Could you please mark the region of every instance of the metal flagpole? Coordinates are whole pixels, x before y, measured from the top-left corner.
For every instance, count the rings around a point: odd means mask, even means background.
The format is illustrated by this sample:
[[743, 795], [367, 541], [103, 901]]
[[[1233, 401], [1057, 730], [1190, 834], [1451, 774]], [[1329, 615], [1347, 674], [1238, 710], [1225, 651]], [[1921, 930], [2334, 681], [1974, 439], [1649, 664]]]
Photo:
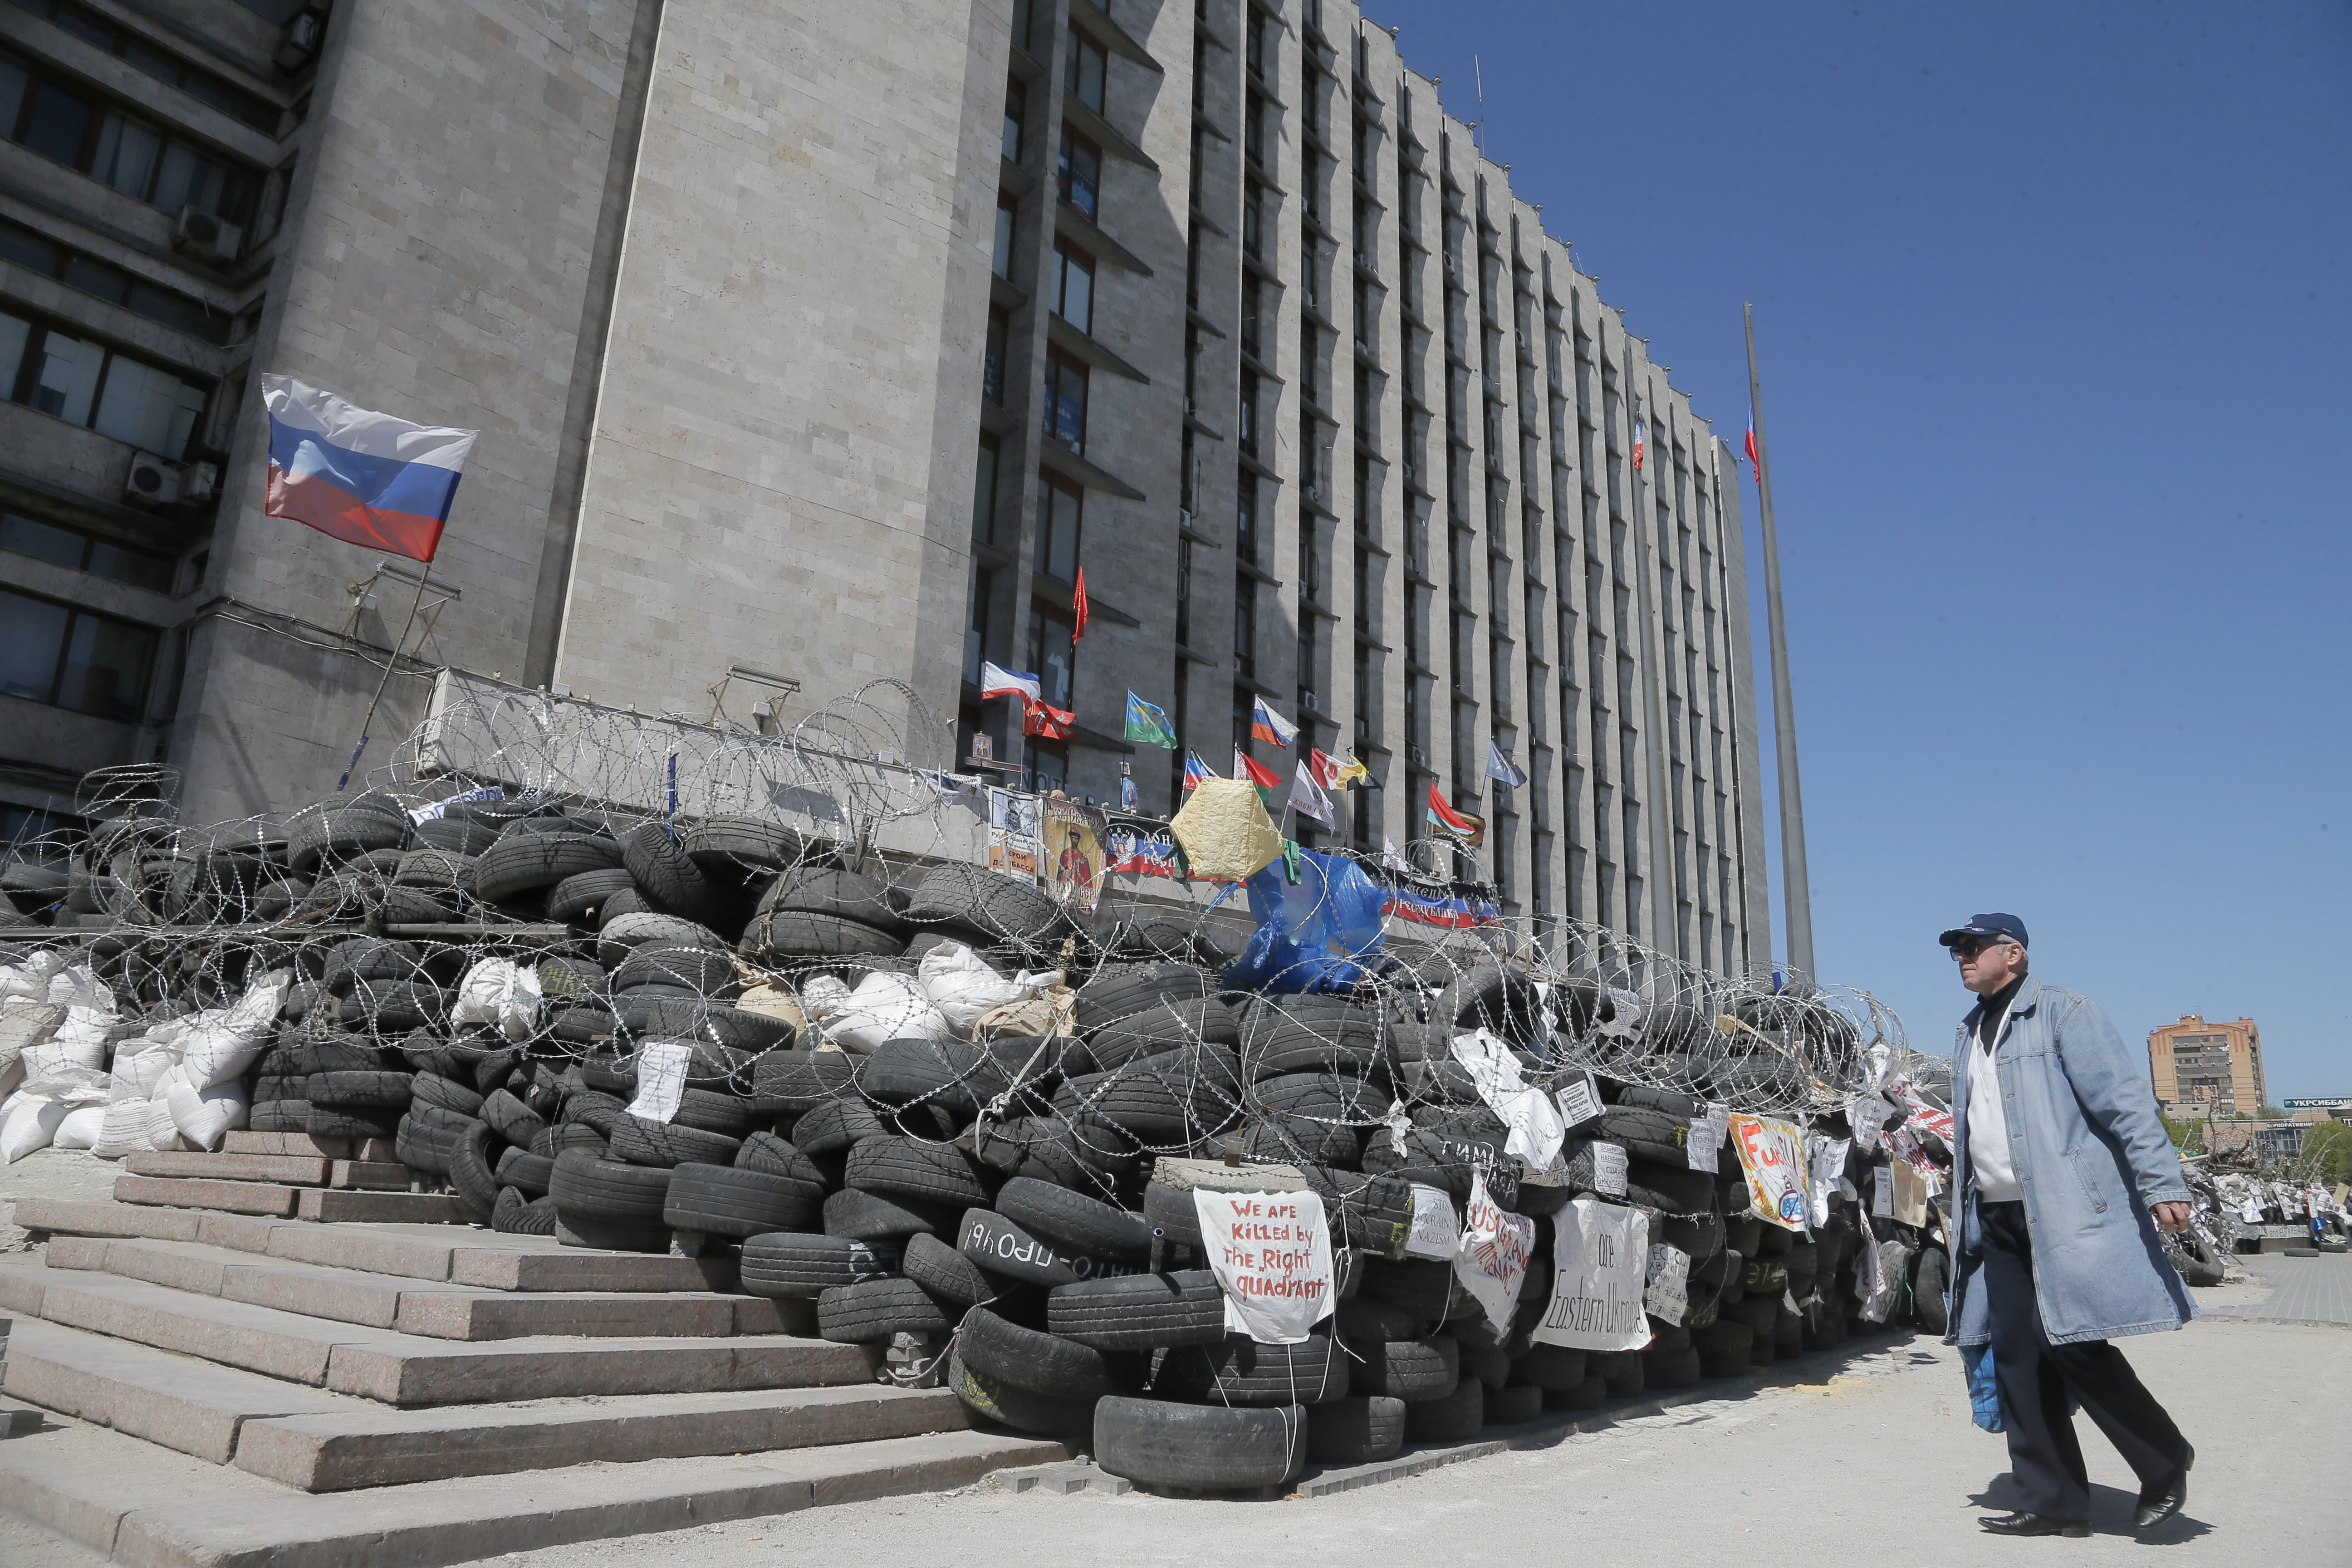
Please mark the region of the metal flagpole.
[[421, 600], [429, 579], [430, 561], [422, 563], [416, 592], [408, 618], [386, 664], [383, 676], [363, 718], [361, 736], [336, 787], [338, 795], [346, 788], [368, 742], [373, 720], [421, 607]]
[[1753, 325], [1752, 304], [1743, 306], [1751, 391], [1770, 644], [1783, 867], [1788, 960], [1792, 970], [1811, 979], [1814, 964], [1807, 865], [1791, 689], [1765, 430]]

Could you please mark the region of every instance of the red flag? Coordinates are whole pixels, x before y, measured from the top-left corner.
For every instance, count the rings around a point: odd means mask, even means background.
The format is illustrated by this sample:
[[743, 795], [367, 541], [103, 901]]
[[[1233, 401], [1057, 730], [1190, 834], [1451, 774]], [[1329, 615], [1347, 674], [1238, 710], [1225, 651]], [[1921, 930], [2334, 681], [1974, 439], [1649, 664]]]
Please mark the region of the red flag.
[[1338, 787], [1339, 766], [1336, 760], [1319, 749], [1311, 748], [1307, 766], [1311, 776], [1319, 787], [1328, 791]]
[[1024, 734], [1049, 739], [1066, 740], [1076, 721], [1074, 712], [1058, 710], [1040, 700], [1027, 703], [1024, 721]]
[[1246, 777], [1253, 784], [1265, 789], [1278, 787], [1283, 782], [1279, 774], [1256, 762], [1245, 752], [1237, 749], [1235, 754], [1236, 776]]
[[1751, 467], [1751, 476], [1760, 489], [1761, 479], [1761, 468], [1752, 411], [1751, 411], [1746, 437], [1746, 455]]
[[1074, 595], [1075, 623], [1072, 637], [1073, 643], [1084, 636], [1088, 623], [1089, 608], [1084, 570], [1081, 564], [1076, 573]]
[[1436, 784], [1433, 782], [1429, 789], [1427, 820], [1433, 826], [1475, 847], [1482, 843], [1485, 823], [1483, 818], [1456, 811], [1442, 796]]

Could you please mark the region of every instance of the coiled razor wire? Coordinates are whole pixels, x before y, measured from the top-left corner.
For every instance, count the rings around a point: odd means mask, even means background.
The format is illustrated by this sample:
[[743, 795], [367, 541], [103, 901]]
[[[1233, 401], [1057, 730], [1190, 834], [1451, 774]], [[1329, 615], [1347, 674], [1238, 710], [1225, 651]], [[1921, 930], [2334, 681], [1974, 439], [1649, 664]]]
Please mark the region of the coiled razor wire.
[[[144, 1021], [227, 1005], [264, 972], [296, 971], [280, 1043], [333, 1034], [404, 1050], [520, 1048], [558, 1069], [576, 1065], [625, 1086], [649, 1043], [691, 1045], [690, 1085], [753, 1096], [761, 1057], [732, 1016], [749, 993], [794, 1010], [822, 975], [852, 988], [878, 971], [907, 974], [942, 937], [975, 942], [996, 971], [1059, 969], [1073, 986], [1155, 965], [1197, 970], [1202, 1008], [1162, 1002], [1157, 1043], [1111, 1066], [1033, 1041], [1006, 1052], [944, 1051], [940, 1088], [877, 1109], [906, 1136], [1032, 1156], [1059, 1150], [1097, 1185], [1113, 1191], [1151, 1154], [1212, 1154], [1349, 1169], [1417, 1130], [1496, 1151], [1504, 1134], [1450, 1044], [1483, 1027], [1503, 1043], [1525, 1086], [1557, 1089], [1587, 1073], [1761, 1114], [1827, 1118], [1876, 1087], [1889, 1056], [1909, 1059], [1900, 1020], [1869, 993], [1769, 973], [1720, 974], [1591, 922], [1556, 920], [1532, 936], [1497, 924], [1443, 931], [1388, 915], [1367, 977], [1339, 996], [1226, 993], [1223, 971], [1250, 925], [1234, 900], [1157, 878], [1107, 883], [1093, 910], [981, 941], [965, 921], [908, 912], [937, 867], [971, 860], [985, 834], [951, 832], [946, 730], [905, 684], [880, 681], [824, 704], [780, 734], [610, 707], [488, 683], [444, 679], [432, 713], [355, 792], [242, 819], [197, 825], [178, 820], [170, 770], [136, 766], [89, 774], [80, 801], [95, 826], [11, 846], [0, 872], [0, 944], [76, 942]], [[738, 913], [781, 879], [843, 870], [877, 884], [895, 928], [917, 932], [907, 952], [841, 955], [778, 953], [730, 929], [688, 939], [730, 953], [730, 979], [636, 1008], [607, 988], [628, 948], [603, 910], [598, 931], [549, 921], [543, 889], [501, 900], [479, 895], [477, 855], [499, 835], [551, 829], [624, 842], [650, 825], [672, 841], [728, 822], [762, 826], [785, 852], [704, 866], [730, 889]], [[520, 1042], [445, 1022], [450, 989], [484, 957], [539, 961], [551, 1006]], [[320, 830], [340, 810], [415, 824], [371, 849]], [[1376, 860], [1339, 851], [1380, 880]], [[836, 1094], [860, 1096], [855, 1066]], [[1298, 1079], [1328, 1079], [1299, 1099]]]

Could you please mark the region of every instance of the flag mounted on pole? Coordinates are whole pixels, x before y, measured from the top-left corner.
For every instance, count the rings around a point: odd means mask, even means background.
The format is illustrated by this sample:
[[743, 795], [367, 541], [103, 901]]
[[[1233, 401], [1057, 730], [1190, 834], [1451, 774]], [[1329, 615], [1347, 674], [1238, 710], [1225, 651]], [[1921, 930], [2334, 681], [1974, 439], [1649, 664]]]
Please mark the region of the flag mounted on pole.
[[293, 520], [345, 542], [425, 563], [433, 561], [477, 430], [423, 426], [389, 415], [361, 409], [335, 395], [288, 376], [267, 374], [258, 377], [270, 426], [266, 512]]
[[1500, 749], [1499, 744], [1490, 738], [1489, 754], [1486, 768], [1486, 775], [1510, 788], [1525, 787], [1528, 776]]
[[981, 665], [979, 679], [982, 699], [985, 700], [1005, 696], [1020, 696], [1026, 703], [1041, 700], [1042, 691], [1039, 679], [1035, 674], [1005, 670], [984, 659]]
[[1632, 463], [1634, 469], [1639, 470], [1643, 467], [1645, 453], [1645, 424], [1638, 410], [1638, 405], [1633, 425]]
[[1746, 455], [1751, 469], [1751, 477], [1760, 489], [1761, 483], [1761, 465], [1754, 423], [1754, 415], [1752, 407], [1748, 418], [1745, 447]]
[[1381, 860], [1384, 868], [1400, 871], [1411, 871], [1412, 868], [1404, 856], [1392, 840], [1384, 835]]
[[1433, 781], [1429, 790], [1427, 817], [1429, 824], [1470, 847], [1475, 847], [1482, 844], [1485, 823], [1483, 818], [1456, 811], [1444, 800], [1437, 784]]
[[1131, 689], [1128, 691], [1124, 738], [1130, 743], [1149, 744], [1173, 750], [1178, 748], [1178, 738], [1166, 714], [1161, 709], [1140, 699]]
[[1297, 729], [1274, 711], [1263, 697], [1255, 699], [1253, 717], [1252, 738], [1286, 748], [1292, 745], [1297, 734]]
[[1310, 747], [1308, 756], [1302, 764], [1313, 781], [1320, 789], [1328, 790], [1339, 787], [1339, 763], [1321, 749]]
[[1332, 804], [1313, 775], [1307, 762], [1300, 761], [1297, 765], [1288, 804], [1301, 814], [1321, 822], [1327, 829], [1336, 830], [1336, 818]]
[[1368, 767], [1351, 753], [1342, 753], [1336, 769], [1332, 787], [1345, 788], [1360, 783], [1370, 787], [1378, 787]]
[[1203, 779], [1217, 777], [1195, 753], [1186, 752], [1183, 789], [1188, 793], [1195, 789]]
[[1274, 808], [1274, 791], [1281, 786], [1282, 781], [1277, 773], [1257, 763], [1237, 747], [1234, 752], [1234, 777], [1246, 780], [1257, 789], [1270, 813]]
[[1071, 637], [1073, 644], [1085, 635], [1089, 618], [1089, 603], [1087, 591], [1084, 568], [1081, 564], [1076, 571], [1073, 597], [1074, 623]]
[[1076, 722], [1076, 713], [1056, 709], [1038, 700], [1025, 703], [1024, 731], [1027, 735], [1054, 740], [1067, 740]]

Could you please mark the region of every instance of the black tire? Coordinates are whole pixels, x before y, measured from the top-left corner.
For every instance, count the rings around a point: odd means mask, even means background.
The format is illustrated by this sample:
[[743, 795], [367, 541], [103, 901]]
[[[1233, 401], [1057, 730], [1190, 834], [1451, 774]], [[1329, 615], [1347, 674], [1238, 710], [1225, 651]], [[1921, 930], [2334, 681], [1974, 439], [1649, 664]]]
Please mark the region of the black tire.
[[1744, 1375], [1749, 1369], [1754, 1333], [1745, 1323], [1724, 1319], [1693, 1331], [1693, 1346], [1699, 1358], [1701, 1375], [1708, 1379]]
[[625, 868], [613, 868], [582, 872], [565, 879], [552, 886], [546, 898], [546, 915], [551, 921], [575, 926], [593, 927], [598, 915], [613, 897], [634, 889], [635, 885]]
[[346, 1020], [360, 1019], [380, 1035], [394, 1035], [422, 1028], [438, 1027], [446, 1014], [447, 995], [439, 987], [428, 983], [403, 980], [358, 981], [341, 1003], [338, 1015]]
[[1367, 1260], [1359, 1293], [1393, 1303], [1425, 1323], [1437, 1323], [1458, 1314], [1455, 1309], [1465, 1301], [1465, 1295], [1450, 1263], [1419, 1259], [1393, 1260], [1377, 1258]]
[[641, 1008], [633, 1005], [627, 1012], [634, 1026], [641, 1017], [642, 1027], [635, 1030], [650, 1037], [693, 1040], [701, 1046], [751, 1052], [763, 1052], [792, 1046], [797, 1034], [789, 1021], [740, 1008], [731, 1003], [705, 997], [672, 997], [640, 994], [644, 998]]
[[310, 1106], [306, 1115], [304, 1131], [314, 1137], [362, 1140], [395, 1138], [401, 1116], [394, 1107], [331, 1107]]
[[[1923, 1248], [1913, 1283], [1914, 1307], [1923, 1331], [1940, 1336], [1945, 1332], [1948, 1322], [1948, 1257], [1940, 1247], [1930, 1246]], [[2219, 1283], [2220, 1268], [2216, 1258], [2213, 1283]], [[2200, 1282], [2191, 1278], [2187, 1282], [2194, 1284]]]
[[531, 1152], [552, 1160], [570, 1149], [579, 1149], [602, 1157], [607, 1152], [608, 1145], [604, 1136], [593, 1128], [583, 1122], [562, 1122], [548, 1128], [532, 1144]]
[[1452, 1338], [1443, 1335], [1426, 1339], [1398, 1341], [1352, 1347], [1362, 1359], [1350, 1369], [1355, 1392], [1384, 1394], [1413, 1405], [1450, 1394], [1460, 1381], [1459, 1347]]
[[1654, 1347], [1642, 1352], [1643, 1385], [1645, 1389], [1670, 1390], [1695, 1386], [1704, 1376], [1701, 1358], [1695, 1348], [1664, 1349]]
[[1100, 1350], [1123, 1351], [1215, 1344], [1224, 1340], [1223, 1297], [1213, 1274], [1205, 1269], [1096, 1279], [1058, 1287], [1047, 1298], [1047, 1327], [1049, 1331]]
[[824, 1173], [814, 1161], [784, 1139], [768, 1131], [752, 1131], [746, 1136], [734, 1162], [738, 1168], [803, 1182], [822, 1194], [828, 1185]]
[[998, 1298], [1000, 1288], [980, 1268], [942, 1238], [920, 1234], [908, 1237], [903, 1255], [904, 1274], [940, 1300], [963, 1307], [980, 1305]]
[[1209, 994], [1206, 978], [1197, 966], [1188, 963], [1169, 963], [1105, 971], [1077, 989], [1074, 1019], [1081, 1031], [1089, 1034], [1118, 1020], [1160, 1007], [1161, 1003], [1203, 999]]
[[824, 1289], [817, 1297], [818, 1335], [835, 1343], [887, 1344], [894, 1334], [902, 1332], [923, 1336], [943, 1336], [951, 1326], [938, 1302], [914, 1279], [900, 1277], [869, 1279]]
[[1384, 1121], [1394, 1108], [1394, 1097], [1385, 1087], [1365, 1079], [1328, 1072], [1295, 1072], [1269, 1078], [1254, 1084], [1248, 1095], [1255, 1105], [1276, 1112], [1326, 1122], [1361, 1126]]
[[731, 994], [739, 982], [731, 955], [699, 947], [649, 944], [635, 949], [612, 973], [611, 988], [616, 994], [648, 985], [677, 986], [704, 998]]
[[1307, 1409], [1307, 1460], [1318, 1465], [1340, 1466], [1377, 1462], [1394, 1458], [1403, 1447], [1408, 1406], [1400, 1399], [1381, 1394], [1354, 1394]]
[[905, 911], [908, 921], [919, 922], [949, 921], [1001, 939], [1024, 944], [1040, 943], [1059, 926], [1061, 911], [1055, 900], [1033, 885], [982, 868], [950, 861], [928, 871], [915, 889]]
[[887, 933], [900, 933], [903, 925], [889, 900], [887, 888], [879, 880], [836, 868], [811, 867], [785, 870], [761, 897], [756, 912], [762, 917], [776, 912], [814, 914], [851, 921]]
[[1082, 1446], [1093, 1441], [1093, 1415], [1097, 1402], [1094, 1398], [1062, 1398], [1024, 1389], [964, 1365], [960, 1346], [950, 1353], [947, 1384], [970, 1412], [983, 1420], [1032, 1435], [1059, 1437]]
[[1099, 1068], [1107, 1069], [1197, 1043], [1234, 1047], [1240, 1042], [1240, 1027], [1230, 1008], [1214, 997], [1164, 1001], [1104, 1026], [1091, 1035], [1088, 1046]]
[[1544, 1390], [1529, 1385], [1507, 1386], [1486, 1387], [1483, 1394], [1483, 1422], [1487, 1426], [1521, 1425], [1539, 1417], [1544, 1408]]
[[684, 918], [716, 927], [723, 921], [728, 899], [672, 837], [664, 824], [646, 823], [630, 834], [622, 847], [622, 860], [638, 889], [657, 906]]
[[856, 1058], [839, 1051], [776, 1050], [761, 1058], [754, 1067], [752, 1078], [753, 1109], [758, 1115], [778, 1115], [808, 1112], [856, 1093]]
[[824, 1103], [803, 1115], [793, 1129], [801, 1152], [817, 1157], [844, 1152], [868, 1139], [886, 1135], [886, 1131], [871, 1109], [861, 1101], [845, 1100]]
[[531, 1198], [515, 1185], [501, 1187], [491, 1218], [491, 1228], [499, 1233], [554, 1236], [558, 1216], [552, 1200], [544, 1196]]
[[412, 1095], [414, 1103], [442, 1108], [464, 1116], [479, 1117], [484, 1098], [469, 1087], [436, 1073], [418, 1072], [413, 1078]]
[[658, 1122], [625, 1113], [612, 1128], [607, 1141], [614, 1157], [630, 1163], [652, 1167], [668, 1167], [685, 1163], [731, 1164], [740, 1146], [740, 1140], [704, 1131]]
[[958, 1212], [952, 1207], [847, 1189], [829, 1195], [823, 1205], [823, 1224], [826, 1235], [865, 1241], [900, 1241], [918, 1233], [942, 1237], [953, 1231]]
[[475, 822], [445, 816], [417, 825], [414, 831], [414, 841], [435, 849], [472, 858], [487, 851], [499, 840], [499, 830]]
[[1150, 1258], [1152, 1229], [1144, 1217], [1034, 1178], [1017, 1176], [1006, 1182], [995, 1196], [995, 1211], [1033, 1234], [1067, 1251], [1087, 1257], [1140, 1262]]
[[1485, 1384], [1475, 1376], [1463, 1375], [1453, 1389], [1441, 1396], [1408, 1404], [1404, 1436], [1409, 1443], [1421, 1444], [1461, 1442], [1475, 1438], [1485, 1423]]
[[667, 1192], [672, 1177], [671, 1170], [596, 1157], [583, 1151], [572, 1150], [555, 1157], [551, 1173], [550, 1194], [567, 1218], [576, 1215], [583, 1220], [662, 1227]]
[[744, 1241], [740, 1262], [741, 1289], [753, 1295], [772, 1298], [815, 1300], [824, 1290], [867, 1279], [886, 1278], [898, 1272], [901, 1254], [895, 1245], [869, 1243], [829, 1236], [803, 1233], [773, 1232], [755, 1236]]
[[1510, 1380], [1548, 1391], [1563, 1392], [1578, 1388], [1589, 1374], [1588, 1355], [1582, 1349], [1537, 1343], [1514, 1363]]
[[1074, 1115], [1081, 1107], [1148, 1147], [1186, 1146], [1223, 1131], [1242, 1114], [1242, 1089], [1237, 1055], [1222, 1047], [1194, 1047], [1133, 1062], [1114, 1072], [1069, 1082], [1056, 1097], [1055, 1107]]
[[1304, 1407], [1226, 1408], [1118, 1395], [1103, 1397], [1096, 1405], [1093, 1444], [1096, 1464], [1107, 1472], [1142, 1485], [1209, 1491], [1252, 1490], [1282, 1485], [1298, 1473], [1307, 1459], [1308, 1415]]
[[1080, 1255], [1062, 1253], [993, 1211], [978, 1207], [966, 1209], [955, 1225], [952, 1237], [957, 1250], [979, 1267], [1003, 1278], [1052, 1289], [1128, 1271], [1125, 1267]]
[[321, 1071], [306, 1079], [304, 1097], [314, 1106], [337, 1109], [405, 1108], [412, 1099], [413, 1074], [378, 1070], [373, 1071]]
[[502, 1188], [520, 1188], [527, 1198], [536, 1198], [546, 1195], [552, 1173], [552, 1158], [520, 1148], [509, 1148], [500, 1154], [493, 1173]]
[[971, 1156], [953, 1145], [921, 1142], [910, 1138], [886, 1135], [861, 1140], [849, 1150], [845, 1169], [845, 1185], [856, 1191], [935, 1205], [960, 1207], [987, 1204], [990, 1195]]
[[1125, 1381], [1118, 1365], [1102, 1351], [1013, 1322], [987, 1306], [978, 1306], [967, 1311], [959, 1329], [959, 1349], [970, 1368], [1015, 1386], [1064, 1398], [1097, 1398], [1117, 1392]]
[[448, 1176], [450, 1193], [475, 1224], [488, 1226], [496, 1208], [499, 1188], [488, 1158], [488, 1150], [495, 1133], [485, 1124], [478, 1123], [457, 1138], [450, 1151]]
[[1245, 1161], [1352, 1169], [1360, 1160], [1361, 1136], [1358, 1129], [1336, 1122], [1317, 1121], [1262, 1110], [1253, 1114], [1237, 1132], [1240, 1151]]
[[397, 1058], [387, 1059], [388, 1053], [366, 1039], [351, 1037], [311, 1037], [284, 1051], [281, 1070], [286, 1077], [308, 1078], [313, 1074], [397, 1070], [401, 1064]]
[[[281, 1100], [273, 1101], [256, 1101], [248, 1115], [248, 1127], [254, 1131], [299, 1133], [306, 1131], [310, 1108], [306, 1100]], [[403, 1163], [413, 1164], [404, 1155], [401, 1155]]]
[[408, 840], [412, 826], [404, 812], [383, 811], [368, 806], [346, 805], [307, 810], [298, 814], [288, 824], [287, 858], [289, 867], [299, 874], [310, 875], [325, 860], [341, 860], [370, 852], [400, 849]]
[[599, 835], [531, 833], [520, 835], [507, 834], [477, 858], [474, 869], [475, 893], [486, 903], [502, 903], [540, 889], [551, 888], [583, 873], [617, 868], [620, 864], [619, 846], [610, 837]]
[[1631, 1155], [1662, 1163], [1687, 1166], [1686, 1150], [1690, 1120], [1648, 1106], [1620, 1102], [1604, 1111], [1597, 1136], [1625, 1147]]
[[662, 1216], [670, 1228], [730, 1237], [747, 1237], [769, 1232], [806, 1232], [821, 1223], [823, 1188], [793, 1178], [710, 1163], [690, 1163], [674, 1166]]
[[670, 1231], [659, 1225], [597, 1220], [566, 1213], [557, 1208], [553, 1234], [559, 1244], [566, 1247], [656, 1254], [669, 1252], [673, 1239]]
[[1160, 1366], [1157, 1385], [1210, 1404], [1251, 1405], [1316, 1405], [1348, 1395], [1350, 1379], [1349, 1352], [1333, 1338], [1327, 1325], [1318, 1325], [1298, 1344], [1263, 1344], [1242, 1335], [1227, 1335], [1213, 1345], [1187, 1346], [1171, 1352]]
[[1359, 1078], [1385, 1068], [1383, 1033], [1379, 1017], [1365, 1014], [1330, 1017], [1293, 1018], [1268, 1006], [1255, 1010], [1244, 1033], [1242, 1058], [1253, 1078], [1271, 1078], [1286, 1074], [1332, 1072]]
[[754, 918], [745, 933], [743, 950], [758, 959], [790, 959], [898, 957], [906, 944], [894, 933], [835, 916], [789, 910], [774, 910]]
[[488, 1095], [483, 1101], [481, 1116], [509, 1142], [528, 1148], [547, 1126], [546, 1121], [507, 1089], [501, 1088]]
[[746, 816], [722, 816], [704, 819], [686, 834], [682, 844], [688, 856], [701, 868], [722, 875], [747, 868], [789, 870], [811, 854], [811, 842], [798, 831], [782, 825]]

